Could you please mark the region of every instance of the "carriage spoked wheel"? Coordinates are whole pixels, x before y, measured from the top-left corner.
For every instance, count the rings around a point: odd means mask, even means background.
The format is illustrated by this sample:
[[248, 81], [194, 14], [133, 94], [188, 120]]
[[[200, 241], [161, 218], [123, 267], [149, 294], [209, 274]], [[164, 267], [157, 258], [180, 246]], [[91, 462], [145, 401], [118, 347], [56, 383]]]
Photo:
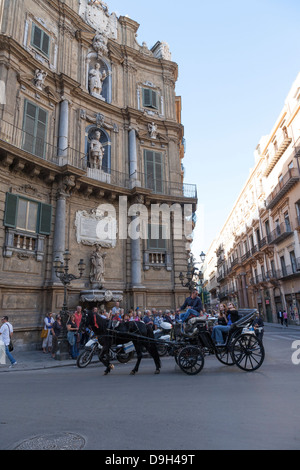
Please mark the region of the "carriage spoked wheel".
[[254, 371], [258, 369], [262, 364], [264, 360], [265, 356], [265, 352], [264, 347], [261, 341], [253, 334], [243, 334], [236, 338], [232, 345], [232, 350], [231, 354], [235, 364], [241, 369], [245, 371]]
[[232, 356], [231, 347], [225, 346], [216, 346], [216, 350], [215, 355], [218, 360], [223, 364], [230, 366], [234, 365], [235, 364], [234, 360]]
[[179, 353], [177, 357], [177, 363], [183, 372], [189, 375], [195, 375], [199, 373], [202, 369], [204, 365], [204, 356], [202, 352], [198, 347], [194, 346], [187, 346], [182, 348]]

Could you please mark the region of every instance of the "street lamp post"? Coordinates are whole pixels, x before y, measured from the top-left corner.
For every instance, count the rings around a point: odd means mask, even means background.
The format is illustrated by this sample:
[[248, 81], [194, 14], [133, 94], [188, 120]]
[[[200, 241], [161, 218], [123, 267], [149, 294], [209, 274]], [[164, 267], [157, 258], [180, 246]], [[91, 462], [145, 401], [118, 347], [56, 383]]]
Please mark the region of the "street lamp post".
[[[191, 253], [188, 263], [187, 272], [185, 276], [182, 272], [180, 272], [179, 277], [182, 286], [187, 288], [191, 291], [199, 285], [199, 281], [203, 280], [203, 275], [202, 271], [198, 269], [195, 265], [200, 263], [195, 263], [194, 259], [192, 254]], [[201, 262], [204, 263], [205, 257], [206, 256], [202, 251], [200, 255]], [[184, 282], [186, 277], [187, 281], [188, 282]]]
[[67, 322], [69, 313], [68, 308], [68, 287], [73, 280], [80, 279], [82, 276], [86, 266], [82, 258], [78, 264], [79, 276], [69, 273], [69, 262], [71, 258], [71, 253], [67, 249], [63, 255], [64, 262], [62, 262], [59, 257], [56, 257], [53, 264], [56, 276], [59, 278], [64, 287], [64, 300], [61, 312], [60, 312], [62, 320], [62, 329], [60, 335], [58, 339], [59, 346], [56, 355], [56, 359], [60, 360], [69, 358], [69, 347], [67, 337]]

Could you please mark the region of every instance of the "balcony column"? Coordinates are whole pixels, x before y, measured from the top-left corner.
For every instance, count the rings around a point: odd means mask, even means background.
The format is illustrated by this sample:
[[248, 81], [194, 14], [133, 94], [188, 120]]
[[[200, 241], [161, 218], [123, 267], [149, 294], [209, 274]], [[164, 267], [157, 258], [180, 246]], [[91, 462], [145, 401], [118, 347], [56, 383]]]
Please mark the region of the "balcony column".
[[[133, 288], [138, 287], [143, 287], [141, 283], [142, 279], [141, 268], [142, 264], [141, 241], [140, 239], [135, 240], [131, 238], [131, 283]], [[138, 178], [137, 173], [137, 157], [136, 134], [136, 129], [131, 128], [129, 132], [129, 163], [130, 183], [130, 187], [133, 188], [137, 186], [141, 185], [136, 183]], [[132, 218], [132, 222], [136, 217], [136, 216]], [[137, 203], [142, 202], [137, 200]]]
[[136, 135], [136, 131], [134, 128], [130, 128], [129, 133], [129, 164], [130, 184], [130, 188], [132, 188], [138, 186], [140, 187], [141, 185], [140, 181], [138, 179], [138, 171], [137, 154]]
[[[141, 239], [139, 238], [135, 239], [131, 238], [131, 285], [133, 289], [138, 288], [143, 288], [142, 281], [142, 258]], [[133, 204], [142, 204], [144, 201], [138, 196], [136, 196], [134, 201], [133, 199]], [[139, 216], [133, 216], [131, 220], [133, 221]]]
[[58, 143], [58, 149], [59, 165], [63, 165], [67, 164], [67, 157], [68, 139], [69, 117], [69, 103], [65, 98], [60, 104], [59, 130]]

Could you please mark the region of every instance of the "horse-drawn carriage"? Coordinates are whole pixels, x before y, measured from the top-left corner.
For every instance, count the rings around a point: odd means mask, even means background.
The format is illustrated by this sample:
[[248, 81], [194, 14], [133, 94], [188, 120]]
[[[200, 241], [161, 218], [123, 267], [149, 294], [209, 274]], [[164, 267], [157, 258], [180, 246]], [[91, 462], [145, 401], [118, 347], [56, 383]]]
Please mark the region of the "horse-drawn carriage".
[[248, 372], [257, 370], [263, 363], [265, 356], [264, 346], [253, 330], [252, 325], [257, 312], [256, 310], [243, 309], [245, 310], [239, 310], [239, 320], [231, 325], [228, 333], [224, 339], [224, 345], [218, 345], [213, 341], [210, 329], [214, 326], [209, 324], [210, 320], [196, 317], [190, 321], [193, 330], [193, 334], [182, 334], [179, 325], [176, 332], [176, 324], [174, 330], [174, 335], [175, 343], [180, 344], [181, 348], [175, 348], [171, 345], [169, 350], [169, 354], [174, 355], [175, 359], [181, 370], [190, 375], [194, 375], [200, 372], [204, 365], [204, 358], [208, 355], [213, 355], [222, 363], [229, 366], [236, 365], [241, 369]]
[[109, 325], [106, 320], [87, 311], [83, 318], [83, 325], [88, 326], [101, 338], [102, 346], [102, 351], [99, 357], [106, 367], [105, 374], [109, 373], [112, 368], [108, 352], [112, 344], [120, 343], [133, 342], [137, 355], [137, 362], [131, 373], [135, 374], [138, 370], [142, 355], [142, 351], [145, 347], [154, 360], [156, 367], [155, 373], [159, 373], [161, 364], [158, 352], [158, 347], [163, 345], [167, 350], [169, 355], [174, 357], [176, 362], [182, 371], [189, 375], [198, 374], [203, 368], [206, 355], [214, 355], [222, 363], [228, 365], [236, 365], [244, 371], [255, 371], [262, 365], [265, 355], [263, 344], [251, 329], [252, 324], [256, 315], [256, 310], [239, 310], [239, 320], [232, 324], [226, 337], [224, 345], [217, 346], [211, 336], [209, 320], [196, 317], [189, 321], [192, 332], [188, 333], [182, 330], [182, 324], [174, 324], [170, 340], [155, 339], [152, 330], [142, 322], [122, 322], [118, 325]]

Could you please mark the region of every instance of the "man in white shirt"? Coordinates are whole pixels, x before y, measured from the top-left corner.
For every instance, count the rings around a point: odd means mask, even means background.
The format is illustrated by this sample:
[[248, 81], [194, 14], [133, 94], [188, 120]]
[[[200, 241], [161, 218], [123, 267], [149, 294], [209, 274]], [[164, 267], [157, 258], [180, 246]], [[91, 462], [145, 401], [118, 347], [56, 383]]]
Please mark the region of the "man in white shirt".
[[16, 361], [9, 350], [9, 346], [11, 338], [13, 334], [13, 329], [12, 325], [8, 322], [8, 318], [9, 317], [5, 316], [1, 318], [2, 325], [0, 329], [0, 336], [5, 346], [5, 351], [7, 356], [11, 363], [11, 367], [18, 363]]

